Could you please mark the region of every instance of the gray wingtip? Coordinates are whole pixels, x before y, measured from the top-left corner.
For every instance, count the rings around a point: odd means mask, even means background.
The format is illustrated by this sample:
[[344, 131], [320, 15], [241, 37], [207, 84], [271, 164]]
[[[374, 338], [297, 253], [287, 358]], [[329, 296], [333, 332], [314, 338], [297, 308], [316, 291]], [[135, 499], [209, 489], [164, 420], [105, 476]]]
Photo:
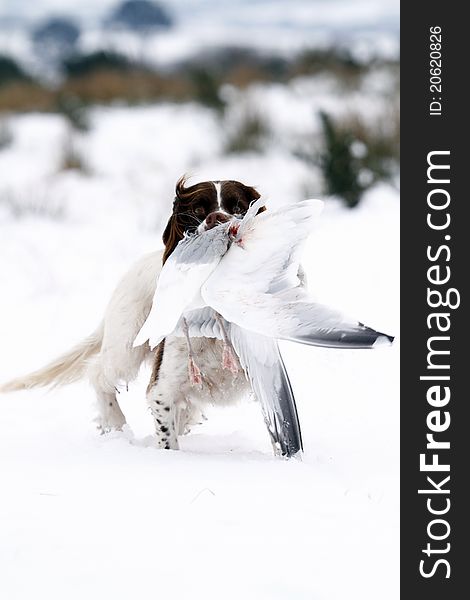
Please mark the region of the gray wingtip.
[[301, 448], [296, 451], [293, 451], [289, 453], [284, 454], [282, 457], [286, 460], [291, 460], [293, 459], [302, 462], [302, 458], [304, 453], [303, 448]]
[[293, 458], [301, 461], [303, 453], [303, 447], [302, 443], [300, 439], [295, 440], [291, 439], [286, 439], [281, 432], [277, 431], [275, 435], [271, 434], [273, 438], [278, 438], [274, 442], [272, 438], [274, 454], [277, 456], [287, 460]]
[[377, 338], [371, 347], [376, 348], [382, 346], [390, 346], [393, 344], [395, 337], [386, 334], [380, 333], [379, 334]]

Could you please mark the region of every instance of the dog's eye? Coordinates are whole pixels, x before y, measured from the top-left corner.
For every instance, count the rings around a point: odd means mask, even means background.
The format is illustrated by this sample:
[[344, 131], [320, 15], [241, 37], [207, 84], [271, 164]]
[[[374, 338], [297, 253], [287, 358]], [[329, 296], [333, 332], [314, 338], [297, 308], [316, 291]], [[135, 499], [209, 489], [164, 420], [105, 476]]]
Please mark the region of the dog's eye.
[[197, 207], [196, 209], [195, 207], [194, 213], [199, 216], [203, 216], [205, 213], [205, 211], [203, 207]]

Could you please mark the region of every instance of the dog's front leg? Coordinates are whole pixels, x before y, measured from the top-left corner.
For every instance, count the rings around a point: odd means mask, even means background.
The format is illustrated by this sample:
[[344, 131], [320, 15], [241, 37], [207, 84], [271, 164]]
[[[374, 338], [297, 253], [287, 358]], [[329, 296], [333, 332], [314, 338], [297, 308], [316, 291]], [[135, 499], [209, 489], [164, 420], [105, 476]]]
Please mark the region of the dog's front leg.
[[170, 449], [175, 450], [179, 449], [177, 433], [176, 416], [176, 406], [173, 402], [169, 402], [163, 391], [161, 389], [161, 385], [157, 384], [147, 391], [147, 401], [154, 421], [157, 444], [159, 448]]
[[165, 368], [164, 361], [165, 339], [159, 345], [155, 353], [154, 363], [152, 373], [146, 395], [148, 405], [154, 421], [157, 442], [158, 448], [170, 449], [175, 450], [179, 449], [178, 442], [177, 409], [177, 401], [178, 390], [172, 381], [172, 372]]

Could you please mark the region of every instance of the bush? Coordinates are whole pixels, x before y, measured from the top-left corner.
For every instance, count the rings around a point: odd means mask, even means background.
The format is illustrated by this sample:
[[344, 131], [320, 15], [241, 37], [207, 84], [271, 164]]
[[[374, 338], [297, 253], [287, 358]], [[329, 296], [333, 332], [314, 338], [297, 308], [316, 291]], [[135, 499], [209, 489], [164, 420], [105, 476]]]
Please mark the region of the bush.
[[8, 83], [17, 82], [22, 81], [20, 82], [29, 81], [29, 78], [15, 60], [7, 56], [0, 55], [0, 86], [4, 85]]
[[13, 137], [10, 129], [5, 121], [0, 121], [0, 151], [9, 146], [13, 142]]
[[84, 55], [72, 57], [63, 61], [63, 69], [68, 77], [80, 77], [94, 73], [98, 71], [128, 71], [131, 67], [128, 59], [116, 53], [110, 52], [99, 51]]
[[173, 70], [174, 75], [189, 75], [203, 72], [217, 84], [217, 88], [226, 83], [243, 88], [254, 82], [265, 81], [273, 81], [280, 82], [286, 79], [290, 64], [285, 59], [275, 56], [266, 56], [254, 50], [248, 48], [228, 46], [202, 51], [195, 56], [177, 65]]
[[361, 166], [351, 150], [354, 139], [350, 132], [342, 130], [335, 126], [330, 116], [321, 111], [320, 115], [325, 143], [325, 150], [320, 159], [321, 166], [329, 194], [336, 195], [342, 198], [348, 207], [353, 208], [358, 204], [364, 190], [359, 181]]
[[356, 77], [362, 74], [370, 65], [364, 65], [355, 59], [348, 49], [340, 49], [332, 47], [325, 49], [314, 49], [306, 50], [299, 54], [293, 62], [292, 66], [292, 70], [299, 74], [314, 74], [326, 71], [333, 73], [337, 76], [348, 76]]
[[59, 94], [56, 106], [58, 112], [62, 114], [73, 128], [79, 131], [88, 131], [89, 127], [88, 116], [86, 107], [82, 101], [73, 95]]
[[219, 82], [213, 74], [205, 68], [194, 67], [189, 70], [188, 76], [193, 88], [193, 96], [195, 101], [221, 112], [225, 109], [225, 103], [220, 94]]
[[229, 136], [225, 146], [225, 153], [232, 153], [255, 152], [261, 152], [265, 146], [266, 140], [269, 134], [269, 129], [264, 119], [256, 112], [252, 110], [247, 110], [244, 114], [233, 133]]
[[328, 193], [342, 198], [348, 207], [352, 208], [358, 205], [364, 192], [378, 181], [392, 179], [395, 170], [398, 171], [399, 149], [399, 125], [397, 112], [381, 119], [381, 123], [387, 123], [387, 128], [378, 124], [366, 126], [362, 119], [356, 116], [336, 122], [326, 112], [321, 112], [320, 116], [324, 140], [324, 150], [320, 155], [320, 164]]
[[381, 179], [390, 179], [398, 169], [398, 165], [400, 156], [400, 133], [399, 110], [398, 106], [391, 105], [381, 116], [377, 121], [367, 125], [362, 118], [354, 117], [349, 117], [342, 126], [348, 128], [355, 139], [361, 143], [368, 149], [363, 159], [363, 165], [373, 173], [376, 180]]
[[87, 170], [85, 164], [81, 155], [77, 150], [75, 143], [73, 134], [71, 133], [67, 137], [63, 149], [63, 153], [62, 162], [60, 166], [60, 170], [64, 171], [71, 170], [79, 171], [85, 174]]

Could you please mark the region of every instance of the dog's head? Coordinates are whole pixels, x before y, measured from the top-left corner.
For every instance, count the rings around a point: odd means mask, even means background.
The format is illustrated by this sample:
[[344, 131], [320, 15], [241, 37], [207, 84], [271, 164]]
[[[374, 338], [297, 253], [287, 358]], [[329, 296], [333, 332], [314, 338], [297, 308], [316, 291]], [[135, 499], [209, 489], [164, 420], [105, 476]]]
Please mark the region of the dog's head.
[[163, 241], [165, 248], [163, 259], [164, 263], [186, 232], [203, 231], [211, 228], [220, 223], [226, 222], [233, 217], [243, 217], [252, 202], [261, 196], [253, 187], [247, 186], [240, 182], [231, 180], [221, 181], [208, 181], [186, 187], [186, 178], [182, 177], [177, 182], [172, 214], [163, 233]]

